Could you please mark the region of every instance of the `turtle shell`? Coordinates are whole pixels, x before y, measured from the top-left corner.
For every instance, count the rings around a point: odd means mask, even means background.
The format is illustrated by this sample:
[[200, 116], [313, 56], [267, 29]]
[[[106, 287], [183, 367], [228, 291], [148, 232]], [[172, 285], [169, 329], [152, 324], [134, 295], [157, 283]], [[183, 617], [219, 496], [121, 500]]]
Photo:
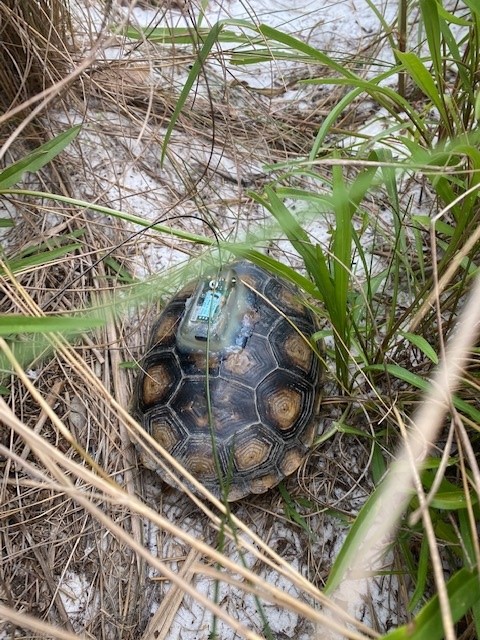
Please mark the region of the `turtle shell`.
[[[171, 300], [154, 325], [138, 379], [133, 401], [133, 414], [148, 433], [216, 496], [226, 495], [231, 502], [251, 493], [263, 493], [297, 469], [311, 446], [316, 433], [321, 385], [321, 365], [309, 340], [316, 329], [313, 314], [302, 304], [299, 294], [290, 284], [247, 261], [238, 261], [212, 276], [190, 285]], [[173, 485], [172, 480], [143, 448], [140, 456], [144, 465], [157, 471], [164, 480]]]

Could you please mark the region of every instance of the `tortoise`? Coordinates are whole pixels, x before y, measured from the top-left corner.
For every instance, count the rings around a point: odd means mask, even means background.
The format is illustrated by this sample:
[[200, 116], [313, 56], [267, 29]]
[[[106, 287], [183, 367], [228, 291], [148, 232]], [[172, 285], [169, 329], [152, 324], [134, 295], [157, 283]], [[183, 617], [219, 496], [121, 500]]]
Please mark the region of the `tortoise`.
[[[191, 283], [171, 300], [154, 324], [133, 395], [132, 413], [144, 429], [212, 493], [234, 501], [247, 495], [265, 492], [297, 469], [312, 445], [316, 433], [322, 382], [320, 360], [310, 339], [317, 327], [313, 315], [302, 302], [297, 290], [281, 278], [246, 260], [237, 260], [210, 276]], [[175, 486], [175, 482], [142, 447], [140, 454], [143, 465], [158, 472], [167, 483]]]

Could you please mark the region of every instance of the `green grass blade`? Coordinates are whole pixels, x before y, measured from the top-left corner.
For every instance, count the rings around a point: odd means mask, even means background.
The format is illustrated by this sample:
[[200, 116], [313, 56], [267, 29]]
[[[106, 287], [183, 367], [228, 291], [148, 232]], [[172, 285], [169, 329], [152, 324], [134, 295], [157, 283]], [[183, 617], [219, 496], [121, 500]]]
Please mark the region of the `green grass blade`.
[[57, 332], [61, 333], [66, 332], [78, 332], [103, 326], [106, 321], [97, 317], [88, 315], [75, 317], [63, 316], [33, 317], [16, 314], [10, 314], [6, 315], [0, 315], [0, 336], [10, 336], [22, 333], [46, 333]]
[[308, 235], [301, 226], [272, 188], [267, 186], [265, 190], [265, 197], [251, 194], [254, 199], [265, 207], [275, 218], [294, 247], [303, 258], [307, 269], [309, 272], [315, 261], [315, 251]]
[[297, 505], [287, 490], [283, 482], [281, 482], [278, 487], [280, 493], [283, 499], [283, 505], [285, 516], [291, 521], [297, 524], [309, 537], [313, 535], [313, 533], [304, 517], [298, 511]]
[[[371, 467], [371, 473], [373, 481], [376, 484], [381, 483], [380, 482], [387, 470], [387, 468], [382, 450], [382, 449], [377, 442], [373, 442], [373, 447]], [[362, 437], [365, 437], [365, 433], [364, 433]]]
[[410, 599], [408, 609], [410, 612], [415, 611], [421, 600], [424, 596], [428, 577], [429, 555], [429, 548], [427, 536], [426, 536], [422, 538], [418, 562], [416, 577], [416, 584], [415, 589]]
[[326, 257], [320, 245], [316, 245], [316, 266], [314, 272], [314, 278], [318, 288], [322, 295], [324, 302], [328, 308], [331, 319], [334, 320], [337, 314], [336, 300], [335, 295], [335, 289], [333, 281], [330, 274]]
[[[467, 505], [467, 498], [464, 489], [459, 487], [455, 484], [444, 478], [443, 478], [436, 490], [434, 495], [430, 499], [430, 505], [435, 509], [451, 511], [464, 511]], [[422, 481], [429, 494], [436, 480], [436, 469], [425, 469], [422, 474]], [[469, 497], [470, 503], [474, 505], [478, 504], [478, 497], [472, 493]]]
[[446, 22], [454, 24], [458, 26], [465, 27], [472, 27], [472, 21], [454, 14], [448, 11], [440, 4], [438, 3], [437, 8], [439, 16]]
[[[44, 252], [22, 258], [14, 259], [8, 261], [8, 267], [14, 274], [39, 266], [45, 265], [81, 248], [83, 246], [79, 243], [74, 243], [72, 244], [60, 247]], [[4, 271], [0, 268], [0, 274], [4, 276]]]
[[308, 234], [301, 226], [295, 217], [284, 204], [274, 191], [268, 186], [265, 191], [271, 204], [271, 211], [289, 238], [295, 248], [304, 259], [308, 271], [311, 271], [314, 266], [315, 255], [315, 251]]
[[383, 484], [378, 486], [368, 498], [355, 519], [339, 552], [335, 560], [324, 589], [325, 595], [331, 595], [343, 580], [348, 569], [351, 565], [354, 557], [357, 557], [360, 549], [365, 538], [365, 534], [371, 527], [374, 518], [379, 517], [378, 510], [378, 503], [381, 501]]
[[427, 356], [431, 362], [437, 365], [439, 361], [438, 356], [432, 347], [424, 337], [419, 335], [408, 332], [399, 331], [399, 334], [420, 350], [423, 354]]
[[458, 513], [462, 543], [462, 547], [465, 551], [465, 565], [473, 570], [475, 566], [475, 550], [476, 540], [474, 541], [477, 537], [477, 532], [474, 526], [472, 531], [471, 523], [466, 509], [463, 511]]
[[[449, 511], [456, 511], [466, 509], [466, 501], [467, 499], [464, 492], [460, 489], [445, 490], [439, 489], [431, 501], [431, 506], [437, 509]], [[470, 497], [472, 504], [477, 504], [477, 499], [473, 496]]]
[[184, 107], [194, 83], [203, 70], [203, 67], [210, 52], [217, 41], [225, 23], [217, 22], [210, 30], [205, 40], [189, 73], [175, 106], [174, 112], [171, 117], [169, 125], [166, 132], [162, 148], [161, 162], [163, 163], [166, 154], [169, 141], [181, 112]]
[[319, 298], [318, 292], [314, 284], [307, 278], [294, 269], [280, 263], [276, 260], [268, 255], [264, 254], [252, 249], [246, 249], [240, 248], [237, 250], [234, 246], [229, 247], [235, 254], [253, 262], [263, 268], [290, 281], [300, 289], [313, 297]]
[[395, 49], [395, 54], [420, 90], [430, 99], [432, 103], [439, 111], [442, 121], [448, 123], [448, 116], [443, 99], [431, 74], [416, 54], [412, 52], [401, 52]]
[[[85, 228], [78, 228], [67, 233], [67, 234], [54, 237], [34, 245], [28, 246], [15, 253], [15, 259], [24, 258], [53, 250], [61, 246], [66, 246], [64, 242], [72, 240], [77, 240], [85, 235]], [[73, 244], [69, 246], [72, 248]]]
[[461, 88], [468, 96], [470, 103], [473, 103], [474, 99], [474, 83], [472, 83], [471, 75], [465, 65], [458, 42], [448, 25], [446, 20], [439, 11], [442, 18], [440, 21], [440, 26], [443, 39], [447, 48], [450, 53], [450, 58], [455, 62], [457, 71], [461, 82]]
[[317, 157], [326, 138], [335, 122], [350, 104], [356, 100], [360, 96], [364, 88], [356, 87], [345, 95], [330, 111], [321, 124], [316, 136], [309, 155], [309, 159], [313, 161]]
[[[391, 375], [410, 384], [413, 387], [425, 391], [429, 388], [429, 381], [423, 377], [413, 373], [398, 365], [390, 364], [385, 365], [370, 365], [364, 368], [365, 372], [371, 371], [374, 372], [387, 372]], [[470, 404], [457, 396], [453, 396], [452, 400], [455, 407], [467, 416], [478, 423], [480, 423], [480, 411]]]
[[[385, 635], [383, 640], [442, 640], [444, 633], [442, 618], [438, 595], [435, 595], [423, 608], [413, 621]], [[454, 623], [458, 621], [475, 605], [480, 601], [480, 584], [478, 572], [470, 572], [465, 569], [461, 569], [449, 579], [446, 585], [452, 618]]]
[[254, 193], [250, 194], [252, 198], [266, 208], [278, 222], [286, 236], [303, 259], [307, 270], [314, 280], [317, 287], [316, 294], [317, 299], [319, 293], [327, 306], [332, 310], [335, 303], [335, 292], [331, 277], [324, 254], [319, 246], [313, 246], [308, 235], [271, 187], [267, 187], [265, 191], [266, 197]]
[[59, 154], [71, 142], [75, 139], [81, 129], [81, 125], [77, 125], [60, 134], [53, 139], [42, 145], [30, 153], [26, 155], [20, 160], [6, 167], [0, 174], [0, 190], [5, 190], [19, 182], [25, 172], [35, 173]]
[[405, 127], [406, 123], [403, 114], [407, 116], [411, 122], [425, 140], [429, 139], [429, 133], [424, 120], [412, 106], [409, 101], [404, 98], [394, 90], [387, 86], [379, 86], [379, 83], [402, 70], [402, 66], [398, 65], [386, 74], [379, 75], [375, 79], [370, 81], [357, 78], [354, 83], [351, 79], [343, 78], [315, 78], [302, 81], [302, 84], [343, 85], [355, 85], [354, 91], [360, 90], [358, 96], [364, 91], [382, 107], [386, 109], [390, 115]]
[[[208, 28], [198, 28], [194, 30], [186, 27], [158, 27], [142, 29], [130, 26], [121, 31], [125, 37], [135, 40], [142, 40], [147, 39], [148, 41], [160, 44], [196, 44], [203, 43], [212, 31]], [[217, 38], [217, 42], [227, 43], [252, 44], [252, 39], [237, 32], [225, 29], [219, 32]]]
[[334, 61], [333, 59], [318, 49], [307, 44], [301, 40], [293, 36], [271, 27], [265, 24], [261, 24], [258, 28], [259, 32], [264, 35], [266, 39], [278, 42], [293, 50], [298, 51], [304, 54], [313, 61], [320, 62], [336, 72], [340, 75], [352, 81], [353, 85], [360, 77], [350, 71], [343, 65]]
[[337, 314], [337, 320], [336, 325], [343, 343], [348, 347], [349, 341], [346, 330], [347, 320], [347, 305], [352, 257], [352, 208], [350, 204], [349, 195], [344, 180], [342, 167], [336, 164], [333, 168], [333, 191], [332, 196], [335, 212], [335, 229], [332, 246], [334, 257], [332, 268]]
[[94, 211], [139, 225], [139, 226], [170, 235], [197, 244], [211, 246], [216, 244], [216, 240], [207, 237], [177, 229], [160, 223], [156, 224], [152, 224], [152, 222], [141, 217], [98, 204], [57, 194], [30, 190], [16, 189], [9, 189], [6, 193], [50, 200], [64, 203], [70, 206], [93, 210]]
[[[309, 157], [316, 157], [325, 136], [331, 125], [346, 106], [360, 94], [362, 89], [375, 99], [395, 117], [404, 124], [403, 119], [398, 112], [403, 110], [424, 137], [425, 127], [423, 121], [412, 108], [410, 102], [388, 87], [380, 84], [384, 80], [397, 73], [398, 69], [390, 69], [387, 73], [381, 74], [373, 80], [365, 80], [360, 76], [352, 72], [344, 65], [335, 61], [329, 56], [299, 39], [262, 23], [257, 29], [268, 41], [269, 47], [260, 54], [258, 50], [247, 53], [233, 55], [231, 62], [237, 64], [248, 64], [281, 59], [293, 59], [299, 63], [299, 52], [305, 62], [315, 62], [323, 64], [337, 73], [339, 77], [333, 78], [317, 78], [305, 81], [307, 83], [336, 84], [345, 84], [354, 86], [353, 92], [342, 99], [343, 108], [337, 107], [334, 114], [330, 114], [327, 118], [328, 122], [324, 122], [318, 134]], [[277, 51], [276, 44], [283, 45], [287, 50]]]
[[[463, 512], [459, 512], [458, 516], [460, 524], [460, 529], [462, 541], [462, 546], [465, 550], [465, 560], [464, 564], [472, 570], [474, 569], [476, 552], [475, 550], [478, 533], [474, 524], [473, 527], [466, 509]], [[472, 614], [477, 638], [480, 638], [480, 599], [472, 605]], [[477, 510], [476, 519], [477, 523], [479, 519], [478, 512]]]
[[438, 89], [443, 91], [443, 82], [442, 78], [443, 72], [442, 66], [441, 37], [440, 23], [439, 18], [437, 0], [420, 0], [420, 9], [422, 13], [424, 27], [427, 39], [428, 47], [432, 60], [433, 67]]
[[480, 5], [477, 0], [463, 0], [465, 5], [476, 15], [476, 17], [480, 19]]

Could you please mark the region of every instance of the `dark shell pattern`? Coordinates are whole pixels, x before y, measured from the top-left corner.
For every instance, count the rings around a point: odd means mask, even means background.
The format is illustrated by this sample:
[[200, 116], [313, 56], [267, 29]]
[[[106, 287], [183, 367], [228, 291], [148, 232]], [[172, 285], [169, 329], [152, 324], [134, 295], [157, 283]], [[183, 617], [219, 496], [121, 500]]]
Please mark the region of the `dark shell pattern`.
[[[227, 267], [233, 281], [242, 283], [244, 290], [240, 321], [233, 320], [233, 332], [225, 344], [220, 336], [216, 350], [212, 350], [208, 340], [200, 343], [198, 348], [179, 344], [178, 331], [192, 304], [192, 285], [179, 293], [167, 306], [154, 325], [135, 392], [133, 413], [150, 435], [216, 496], [222, 495], [221, 486], [227, 487], [228, 501], [236, 500], [252, 493], [263, 493], [297, 469], [311, 446], [318, 429], [318, 415], [321, 386], [321, 364], [309, 341], [315, 330], [314, 315], [301, 303], [297, 291], [284, 281], [248, 261], [238, 261]], [[153, 464], [153, 459], [144, 451], [141, 458], [146, 467], [154, 468], [171, 485], [170, 477]]]

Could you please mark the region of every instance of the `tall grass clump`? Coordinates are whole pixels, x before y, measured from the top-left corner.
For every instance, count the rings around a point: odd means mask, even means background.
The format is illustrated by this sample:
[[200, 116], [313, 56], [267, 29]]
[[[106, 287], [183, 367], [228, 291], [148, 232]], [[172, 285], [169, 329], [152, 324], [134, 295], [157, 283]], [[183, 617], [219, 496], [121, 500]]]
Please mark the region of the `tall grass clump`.
[[35, 114], [39, 112], [38, 105], [67, 75], [70, 65], [70, 46], [69, 11], [66, 3], [61, 0], [19, 3], [14, 0], [8, 0], [0, 5], [0, 105], [2, 114], [0, 118], [2, 129], [0, 158], [4, 156], [13, 139], [8, 139], [7, 133], [13, 134], [14, 127], [19, 127], [20, 131], [25, 129], [24, 138], [36, 140], [42, 128], [35, 129]]

